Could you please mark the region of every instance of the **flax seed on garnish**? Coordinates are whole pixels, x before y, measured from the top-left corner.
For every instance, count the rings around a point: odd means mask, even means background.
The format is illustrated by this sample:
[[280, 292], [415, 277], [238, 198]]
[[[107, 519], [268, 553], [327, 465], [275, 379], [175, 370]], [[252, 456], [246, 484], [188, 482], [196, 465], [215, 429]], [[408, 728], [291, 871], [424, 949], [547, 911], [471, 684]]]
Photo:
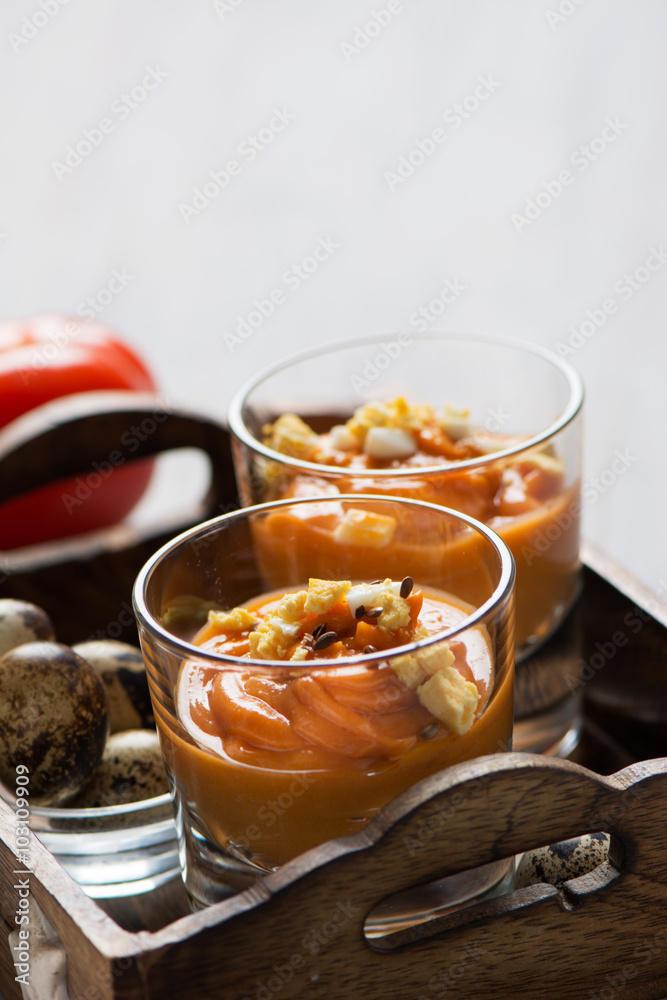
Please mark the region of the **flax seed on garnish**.
[[365, 610], [365, 616], [372, 619], [377, 618], [382, 614], [383, 609], [380, 605], [380, 607], [375, 607]]
[[313, 651], [320, 651], [328, 647], [338, 640], [338, 636], [336, 632], [332, 631], [327, 632], [323, 632], [318, 636], [313, 645]]
[[355, 611], [355, 619], [360, 619], [364, 617], [365, 613], [365, 608], [363, 604], [357, 607]]
[[404, 599], [408, 597], [412, 590], [414, 583], [413, 579], [407, 575], [401, 582], [400, 591], [400, 597]]
[[363, 653], [365, 654], [369, 654], [377, 652], [377, 648], [372, 645], [368, 645], [363, 648]]
[[420, 739], [427, 740], [434, 738], [437, 734], [439, 730], [439, 723], [435, 721], [429, 724], [428, 724], [421, 729], [418, 735]]

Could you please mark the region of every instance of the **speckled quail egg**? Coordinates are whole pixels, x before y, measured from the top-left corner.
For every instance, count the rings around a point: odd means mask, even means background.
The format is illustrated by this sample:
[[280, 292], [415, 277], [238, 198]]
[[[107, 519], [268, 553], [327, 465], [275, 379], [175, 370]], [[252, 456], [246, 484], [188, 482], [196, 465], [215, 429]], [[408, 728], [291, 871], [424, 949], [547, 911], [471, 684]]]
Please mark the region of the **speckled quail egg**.
[[101, 759], [108, 732], [108, 706], [104, 685], [91, 666], [68, 647], [55, 642], [31, 642], [11, 649], [0, 658], [0, 778], [9, 788], [15, 783], [15, 768], [20, 764], [28, 766], [30, 801], [36, 805], [58, 805], [73, 797], [87, 782]]
[[161, 795], [169, 790], [157, 733], [149, 730], [140, 729], [116, 733], [109, 737], [102, 759], [89, 784], [69, 805], [73, 808], [91, 808], [115, 805], [139, 801]]
[[26, 643], [36, 641], [51, 641], [55, 639], [55, 632], [51, 620], [44, 610], [32, 603], [20, 600], [6, 598], [0, 600], [0, 656], [11, 649]]
[[76, 644], [72, 648], [92, 666], [101, 678], [106, 688], [109, 704], [111, 733], [133, 729], [155, 727], [143, 657], [140, 649], [130, 644], [113, 640], [93, 640]]
[[514, 882], [514, 888], [519, 888], [539, 883], [557, 885], [592, 871], [608, 858], [610, 838], [607, 833], [595, 833], [555, 844], [544, 848], [528, 851], [523, 854], [518, 864]]

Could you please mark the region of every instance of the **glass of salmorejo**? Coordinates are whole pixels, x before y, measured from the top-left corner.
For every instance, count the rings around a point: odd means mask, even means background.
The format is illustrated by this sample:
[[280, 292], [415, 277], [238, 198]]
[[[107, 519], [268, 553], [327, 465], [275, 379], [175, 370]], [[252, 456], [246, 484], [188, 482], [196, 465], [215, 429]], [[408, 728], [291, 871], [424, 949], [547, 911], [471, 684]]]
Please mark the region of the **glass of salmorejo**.
[[564, 621], [580, 592], [579, 551], [582, 382], [574, 369], [553, 353], [531, 344], [465, 333], [403, 333], [324, 345], [301, 353], [259, 373], [238, 390], [229, 407], [229, 419], [239, 491], [243, 504], [314, 495], [325, 497], [359, 492], [421, 499], [466, 513], [498, 532], [510, 549], [516, 562], [516, 651], [515, 750], [566, 755], [576, 745], [580, 723], [580, 697], [563, 676], [528, 659]]
[[[511, 749], [513, 713], [514, 564], [506, 544], [485, 526], [460, 513], [416, 500], [358, 495], [276, 501], [228, 513], [180, 535], [153, 555], [136, 580], [134, 601], [159, 736], [176, 807], [184, 883], [195, 908], [216, 902], [323, 842], [360, 830], [390, 801], [422, 779], [458, 762]], [[457, 901], [492, 891], [507, 876], [509, 861], [474, 869], [456, 889]]]

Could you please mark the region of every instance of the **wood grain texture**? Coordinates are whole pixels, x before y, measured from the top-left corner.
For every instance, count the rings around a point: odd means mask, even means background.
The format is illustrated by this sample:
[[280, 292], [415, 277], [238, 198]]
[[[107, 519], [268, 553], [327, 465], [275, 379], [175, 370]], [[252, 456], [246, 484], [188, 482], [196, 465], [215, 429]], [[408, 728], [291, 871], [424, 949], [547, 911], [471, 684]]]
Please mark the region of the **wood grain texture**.
[[[609, 988], [609, 977], [622, 984], [626, 1000], [656, 1000], [664, 993], [667, 971], [667, 759], [638, 763], [611, 777], [603, 777], [573, 763], [524, 754], [504, 754], [465, 763], [422, 782], [396, 800], [358, 835], [323, 844], [229, 901], [182, 918], [156, 932], [124, 932], [77, 888], [39, 845], [34, 847], [35, 897], [67, 947], [72, 999], [88, 976], [101, 977], [100, 996], [144, 1000], [168, 996], [184, 1000], [215, 998], [307, 997], [434, 998], [443, 993], [461, 1000], [490, 992], [522, 998], [582, 998]], [[380, 947], [371, 947], [362, 933], [365, 916], [389, 893], [457, 871], [596, 830], [611, 831], [616, 846], [606, 865], [559, 888], [539, 884], [430, 922], [427, 929], [404, 933]], [[2, 806], [2, 897], [12, 899], [11, 811]]]

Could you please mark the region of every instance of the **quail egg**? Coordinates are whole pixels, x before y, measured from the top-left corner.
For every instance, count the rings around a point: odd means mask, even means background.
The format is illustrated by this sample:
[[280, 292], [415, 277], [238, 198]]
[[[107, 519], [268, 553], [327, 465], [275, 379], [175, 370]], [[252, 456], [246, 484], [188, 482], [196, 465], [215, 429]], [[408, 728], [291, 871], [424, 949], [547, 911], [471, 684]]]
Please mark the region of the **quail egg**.
[[143, 657], [140, 649], [130, 644], [113, 640], [93, 640], [73, 645], [74, 651], [91, 665], [103, 681], [107, 691], [109, 706], [111, 733], [134, 729], [155, 727]]
[[8, 598], [0, 599], [0, 656], [11, 649], [23, 644], [35, 641], [52, 641], [55, 637], [54, 627], [49, 617], [43, 609], [29, 602]]
[[607, 833], [595, 833], [524, 853], [519, 861], [513, 887], [518, 888], [542, 882], [557, 885], [592, 871], [608, 858], [610, 838]]
[[169, 791], [157, 732], [140, 729], [116, 733], [109, 737], [102, 759], [88, 785], [70, 804], [72, 808], [92, 808], [124, 804], [155, 797]]
[[108, 710], [106, 693], [103, 683], [90, 665], [65, 645], [47, 641], [25, 643], [6, 652], [0, 659], [0, 779], [9, 787], [13, 786], [17, 764], [27, 765], [30, 782], [30, 801], [37, 805], [58, 805], [73, 797], [86, 783], [101, 759], [108, 732]]

